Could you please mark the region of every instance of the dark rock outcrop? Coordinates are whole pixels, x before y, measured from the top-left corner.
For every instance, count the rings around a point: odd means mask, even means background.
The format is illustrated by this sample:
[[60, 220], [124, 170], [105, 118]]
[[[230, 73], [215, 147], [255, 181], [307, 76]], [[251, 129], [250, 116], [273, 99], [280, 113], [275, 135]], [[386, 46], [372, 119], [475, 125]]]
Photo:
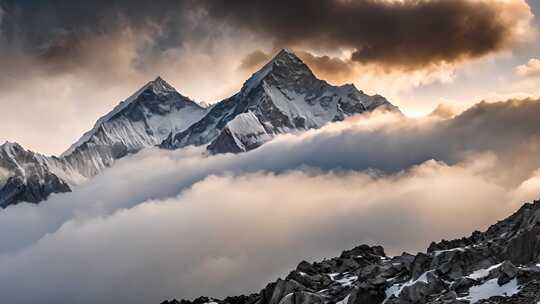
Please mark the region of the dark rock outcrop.
[[312, 263], [303, 260], [285, 279], [280, 279], [270, 284], [259, 293], [234, 302], [227, 298], [223, 300], [212, 300], [220, 304], [336, 304], [469, 304], [473, 303], [494, 304], [534, 304], [540, 302], [540, 268], [537, 244], [538, 228], [537, 224], [540, 217], [540, 200], [532, 204], [527, 204], [508, 218], [492, 226], [485, 232], [475, 232], [469, 237], [450, 241], [444, 240], [430, 245], [427, 252], [414, 255], [405, 253], [394, 257], [387, 257], [382, 247], [362, 245], [343, 252], [339, 257]]
[[[52, 158], [41, 155], [25, 149], [16, 143], [8, 143], [0, 145], [0, 208], [6, 208], [6, 207], [23, 201], [31, 203], [37, 203], [48, 198], [50, 194], [67, 192], [71, 191], [69, 184], [63, 179], [56, 175], [53, 171], [69, 172], [69, 167], [56, 158]], [[2, 172], [7, 172], [8, 176], [3, 180]]]
[[69, 185], [52, 173], [48, 172], [41, 177], [35, 175], [25, 178], [18, 176], [10, 177], [5, 184], [0, 190], [0, 208], [4, 208], [15, 203], [25, 201], [23, 202], [37, 203], [48, 198], [51, 193], [62, 193], [71, 191]]

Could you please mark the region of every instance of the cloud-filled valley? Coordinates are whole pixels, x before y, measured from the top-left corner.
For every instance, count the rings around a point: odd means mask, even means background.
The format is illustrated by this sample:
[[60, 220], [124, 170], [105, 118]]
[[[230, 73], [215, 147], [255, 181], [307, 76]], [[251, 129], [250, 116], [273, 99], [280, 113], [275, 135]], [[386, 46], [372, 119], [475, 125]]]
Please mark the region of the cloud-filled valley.
[[283, 135], [253, 151], [241, 154], [205, 155], [201, 148], [187, 148], [175, 151], [148, 149], [121, 160], [98, 176], [69, 193], [55, 194], [39, 205], [21, 204], [9, 207], [0, 213], [0, 279], [4, 292], [2, 297], [11, 303], [44, 302], [113, 303], [120, 301], [139, 303], [159, 302], [167, 297], [188, 298], [202, 295], [221, 296], [256, 291], [303, 259], [314, 259], [335, 254], [345, 248], [364, 243], [385, 245], [390, 254], [425, 250], [430, 240], [462, 236], [476, 229], [481, 229], [512, 212], [520, 203], [537, 197], [540, 162], [528, 156], [537, 154], [540, 147], [539, 128], [536, 119], [540, 113], [540, 102], [536, 100], [512, 100], [498, 103], [481, 103], [446, 120], [435, 116], [413, 119], [386, 112], [363, 114], [304, 133]]

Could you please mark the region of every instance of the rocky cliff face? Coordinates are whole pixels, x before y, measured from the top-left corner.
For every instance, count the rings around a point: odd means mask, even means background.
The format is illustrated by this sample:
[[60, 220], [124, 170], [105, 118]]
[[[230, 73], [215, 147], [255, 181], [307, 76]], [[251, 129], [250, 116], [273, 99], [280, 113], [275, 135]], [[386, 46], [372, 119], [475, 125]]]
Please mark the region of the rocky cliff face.
[[399, 111], [382, 96], [369, 96], [358, 90], [353, 85], [333, 86], [322, 80], [317, 79], [310, 69], [294, 53], [283, 49], [279, 54], [244, 83], [240, 92], [216, 104], [206, 116], [183, 132], [172, 134], [160, 145], [165, 148], [174, 149], [190, 145], [208, 145], [208, 150], [213, 153], [240, 152], [248, 151], [258, 147], [276, 135], [321, 127], [329, 122], [342, 120], [348, 116], [380, 108]]
[[60, 159], [45, 156], [26, 150], [16, 143], [11, 143], [7, 142], [0, 146], [0, 208], [4, 208], [12, 204], [22, 201], [36, 203], [47, 198], [51, 193], [70, 192], [70, 184], [73, 185], [85, 179], [78, 172]]
[[362, 245], [350, 250], [345, 251], [338, 257], [314, 263], [302, 262], [284, 278], [271, 283], [258, 293], [221, 299], [201, 298], [191, 301], [166, 300], [163, 304], [201, 304], [205, 303], [228, 304], [302, 304], [322, 303], [355, 304], [411, 304], [415, 303], [430, 304], [463, 304], [467, 303], [500, 304], [504, 303], [523, 304], [532, 304], [540, 302], [540, 200], [530, 204], [526, 204], [512, 216], [492, 226], [485, 232], [476, 231], [470, 237], [449, 241], [445, 240], [431, 244], [426, 252], [415, 255], [404, 253], [398, 256], [387, 256], [382, 247]]

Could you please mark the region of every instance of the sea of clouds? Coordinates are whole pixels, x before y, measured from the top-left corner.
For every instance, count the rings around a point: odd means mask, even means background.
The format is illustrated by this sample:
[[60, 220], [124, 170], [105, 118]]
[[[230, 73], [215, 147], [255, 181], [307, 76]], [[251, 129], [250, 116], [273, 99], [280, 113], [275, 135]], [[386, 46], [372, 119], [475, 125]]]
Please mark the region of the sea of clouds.
[[172, 151], [149, 149], [123, 159], [103, 173], [69, 193], [53, 195], [39, 205], [21, 204], [0, 211], [0, 295], [5, 303], [157, 303], [170, 298], [191, 298], [204, 295], [219, 297], [257, 291], [270, 281], [284, 275], [302, 259], [313, 260], [331, 256], [358, 244], [384, 245], [388, 254], [423, 251], [430, 241], [467, 235], [476, 229], [482, 229], [513, 212], [524, 202], [540, 196], [540, 158], [536, 157], [540, 149], [540, 102], [536, 100], [513, 100], [499, 103], [481, 103], [459, 114], [412, 119], [396, 114], [380, 112], [355, 116], [350, 119], [300, 134], [284, 135], [249, 153], [208, 156], [201, 147]]

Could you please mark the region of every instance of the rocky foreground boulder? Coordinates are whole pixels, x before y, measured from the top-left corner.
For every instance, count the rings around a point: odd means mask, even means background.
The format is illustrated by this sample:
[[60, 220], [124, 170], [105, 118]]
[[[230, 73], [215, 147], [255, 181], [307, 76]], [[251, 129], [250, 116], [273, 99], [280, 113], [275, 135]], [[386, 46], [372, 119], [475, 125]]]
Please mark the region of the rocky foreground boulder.
[[191, 301], [185, 300], [166, 300], [162, 304], [328, 304], [464, 304], [468, 303], [491, 304], [535, 304], [540, 302], [540, 200], [520, 208], [516, 213], [492, 226], [485, 232], [474, 231], [471, 236], [451, 241], [444, 240], [430, 245], [426, 252], [415, 255], [404, 253], [398, 256], [387, 256], [382, 247], [363, 245], [345, 251], [338, 257], [313, 263], [303, 261], [284, 278], [271, 283], [258, 293], [218, 299], [203, 297]]

